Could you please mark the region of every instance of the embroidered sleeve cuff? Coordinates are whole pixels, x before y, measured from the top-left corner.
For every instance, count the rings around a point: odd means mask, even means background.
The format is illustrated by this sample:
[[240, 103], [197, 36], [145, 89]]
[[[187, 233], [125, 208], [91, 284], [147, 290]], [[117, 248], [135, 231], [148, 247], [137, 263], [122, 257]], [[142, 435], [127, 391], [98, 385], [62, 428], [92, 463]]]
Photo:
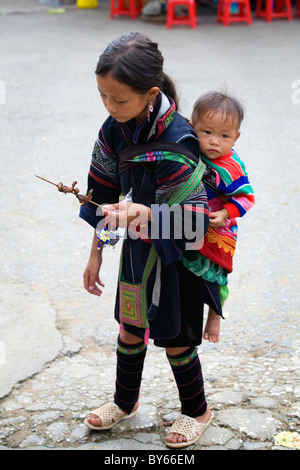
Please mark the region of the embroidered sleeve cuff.
[[235, 218], [237, 217], [241, 217], [240, 211], [239, 210], [235, 204], [231, 203], [225, 203], [223, 207], [228, 211], [229, 215], [229, 219]]
[[80, 207], [79, 217], [86, 221], [86, 222], [94, 228], [96, 228], [98, 224], [102, 219], [103, 221], [103, 215], [99, 216], [97, 215], [97, 211], [88, 204], [87, 203], [84, 207]]

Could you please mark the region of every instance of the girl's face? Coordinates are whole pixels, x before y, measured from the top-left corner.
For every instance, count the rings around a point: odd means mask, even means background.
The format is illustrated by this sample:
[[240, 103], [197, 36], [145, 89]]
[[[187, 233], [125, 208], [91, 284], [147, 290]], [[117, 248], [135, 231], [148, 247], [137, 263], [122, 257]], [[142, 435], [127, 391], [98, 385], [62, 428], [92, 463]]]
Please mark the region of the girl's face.
[[202, 153], [209, 159], [213, 160], [229, 153], [240, 135], [237, 119], [229, 119], [225, 120], [221, 112], [204, 116], [199, 121], [195, 122], [193, 127], [197, 134], [200, 141], [200, 148]]
[[160, 89], [156, 87], [151, 88], [146, 94], [139, 94], [127, 85], [115, 80], [109, 73], [104, 76], [96, 75], [99, 92], [104, 105], [110, 115], [119, 122], [122, 123], [126, 122], [132, 119], [135, 119], [137, 126], [147, 117], [149, 101], [154, 101]]

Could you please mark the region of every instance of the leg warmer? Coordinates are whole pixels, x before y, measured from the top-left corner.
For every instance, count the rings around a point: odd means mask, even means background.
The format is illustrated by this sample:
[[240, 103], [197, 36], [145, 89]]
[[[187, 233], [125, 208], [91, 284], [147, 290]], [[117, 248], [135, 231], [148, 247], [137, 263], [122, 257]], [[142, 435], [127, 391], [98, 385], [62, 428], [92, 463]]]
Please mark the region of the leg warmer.
[[114, 402], [123, 410], [130, 414], [138, 400], [143, 369], [144, 361], [146, 354], [147, 348], [144, 342], [132, 345], [129, 345], [121, 341], [119, 336], [117, 347], [117, 362], [116, 385], [116, 390], [114, 398]]
[[196, 417], [205, 413], [207, 406], [204, 390], [204, 385], [201, 366], [197, 350], [197, 348], [191, 347], [179, 356], [167, 356], [172, 369], [177, 386], [181, 403], [181, 413], [191, 417]]

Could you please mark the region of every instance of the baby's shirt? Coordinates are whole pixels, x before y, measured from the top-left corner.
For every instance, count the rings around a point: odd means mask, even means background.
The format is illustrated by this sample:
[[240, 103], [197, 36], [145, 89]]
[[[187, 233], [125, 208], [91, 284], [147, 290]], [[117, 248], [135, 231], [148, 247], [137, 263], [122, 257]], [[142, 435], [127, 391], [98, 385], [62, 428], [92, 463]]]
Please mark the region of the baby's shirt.
[[[253, 189], [249, 181], [244, 162], [243, 163], [233, 149], [229, 154], [225, 155], [213, 160], [209, 159], [201, 154], [202, 161], [206, 164], [208, 170], [203, 180], [207, 190], [208, 201], [209, 200], [219, 197], [223, 194], [226, 198], [222, 206], [229, 212], [229, 219], [237, 217], [241, 217], [252, 208], [255, 202], [255, 198]], [[209, 171], [210, 168], [214, 171]]]

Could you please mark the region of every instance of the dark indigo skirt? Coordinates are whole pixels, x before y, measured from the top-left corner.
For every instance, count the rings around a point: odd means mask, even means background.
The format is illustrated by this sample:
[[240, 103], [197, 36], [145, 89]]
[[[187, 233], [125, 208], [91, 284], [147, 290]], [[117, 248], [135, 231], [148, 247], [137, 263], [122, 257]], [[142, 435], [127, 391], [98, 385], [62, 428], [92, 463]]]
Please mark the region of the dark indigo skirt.
[[[180, 306], [180, 332], [175, 338], [164, 338], [154, 339], [154, 345], [161, 347], [187, 347], [200, 345], [202, 341], [203, 327], [204, 305], [208, 305], [218, 314], [222, 317], [222, 309], [219, 294], [219, 288], [217, 284], [205, 281], [191, 272], [178, 261], [176, 264], [178, 279], [179, 293], [178, 291]], [[131, 325], [124, 324], [123, 326], [126, 331], [144, 340], [145, 330]], [[151, 337], [151, 327], [150, 329], [150, 339]]]

